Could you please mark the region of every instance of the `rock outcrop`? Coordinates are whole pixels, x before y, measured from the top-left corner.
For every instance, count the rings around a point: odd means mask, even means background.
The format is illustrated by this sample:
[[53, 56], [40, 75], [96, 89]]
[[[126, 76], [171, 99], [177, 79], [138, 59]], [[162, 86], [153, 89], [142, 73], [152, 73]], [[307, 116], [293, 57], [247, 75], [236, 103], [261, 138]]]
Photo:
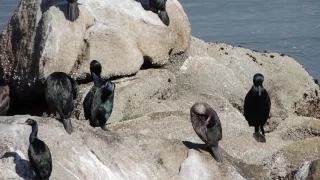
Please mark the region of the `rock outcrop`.
[[[246, 179], [319, 179], [320, 124], [319, 117], [320, 108], [319, 87], [301, 65], [285, 54], [261, 52], [219, 43], [206, 43], [196, 38], [192, 38], [189, 45], [190, 26], [182, 8], [176, 0], [168, 1], [167, 8], [170, 18], [170, 24], [167, 28], [156, 15], [149, 11], [145, 11], [139, 2], [131, 0], [117, 1], [82, 1], [80, 7], [80, 16], [73, 25], [64, 18], [65, 4], [57, 4], [52, 1], [22, 1], [17, 11], [1, 36], [0, 44], [1, 52], [1, 64], [7, 78], [21, 95], [33, 92], [32, 85], [27, 83], [33, 78], [35, 84], [51, 72], [59, 70], [71, 73], [78, 79], [86, 79], [90, 60], [99, 59], [103, 66], [103, 78], [116, 76], [131, 75], [113, 80], [116, 84], [114, 107], [108, 127], [111, 131], [106, 132], [98, 128], [93, 128], [83, 118], [82, 102], [92, 83], [80, 85], [73, 122], [74, 134], [68, 135], [56, 119], [41, 117], [32, 117], [40, 123], [38, 137], [47, 143], [51, 151], [53, 159], [53, 170], [51, 179], [172, 179], [219, 179], [223, 180]], [[25, 121], [28, 115], [0, 117], [0, 179], [35, 179], [27, 155], [28, 139], [31, 127], [16, 124]], [[272, 100], [271, 116], [266, 125], [266, 143], [257, 143], [253, 137], [253, 128], [249, 128], [242, 113], [244, 97], [252, 85], [252, 77], [257, 71], [265, 75], [264, 85]], [[223, 132], [223, 137], [220, 143], [223, 159], [223, 163], [217, 163], [204, 144], [195, 133], [190, 122], [189, 109], [197, 101], [207, 102], [217, 113], [221, 121]], [[139, 70], [144, 61], [149, 65]], [[177, 53], [188, 49], [184, 54]], [[68, 25], [60, 31], [62, 25]], [[54, 6], [47, 4], [53, 2]]]
[[191, 30], [189, 21], [183, 9], [177, 0], [168, 0], [166, 6], [170, 21], [170, 26], [165, 26], [156, 14], [143, 8], [142, 3], [131, 0], [118, 1], [114, 0], [87, 0], [79, 1], [80, 17], [73, 23], [66, 19], [67, 9], [67, 1], [59, 0], [22, 0], [10, 21], [0, 36], [0, 66], [3, 76], [21, 99], [33, 98], [33, 92], [41, 86], [40, 81], [53, 72], [58, 71], [70, 73], [77, 79], [85, 79], [89, 74], [89, 64], [91, 60], [96, 59], [102, 63], [103, 67], [102, 76], [106, 78], [117, 76], [123, 76], [135, 74], [145, 62], [154, 66], [161, 66], [167, 63], [169, 55], [183, 52], [189, 47]]

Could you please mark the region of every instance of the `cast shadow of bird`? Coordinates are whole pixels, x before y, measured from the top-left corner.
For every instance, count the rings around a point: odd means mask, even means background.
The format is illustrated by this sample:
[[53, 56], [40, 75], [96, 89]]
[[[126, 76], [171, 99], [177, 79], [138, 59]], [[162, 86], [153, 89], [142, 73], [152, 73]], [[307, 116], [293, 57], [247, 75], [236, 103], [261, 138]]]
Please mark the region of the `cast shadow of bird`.
[[12, 157], [14, 158], [15, 167], [15, 171], [17, 174], [18, 175], [25, 180], [34, 180], [36, 179], [31, 166], [30, 162], [21, 158], [19, 154], [15, 152], [6, 152], [0, 159], [2, 159]]
[[205, 151], [210, 153], [213, 158], [214, 156], [214, 155], [212, 151], [207, 145], [203, 143], [204, 144], [195, 143], [188, 141], [182, 141], [182, 142], [187, 148], [195, 150], [201, 153], [203, 152], [201, 151]]

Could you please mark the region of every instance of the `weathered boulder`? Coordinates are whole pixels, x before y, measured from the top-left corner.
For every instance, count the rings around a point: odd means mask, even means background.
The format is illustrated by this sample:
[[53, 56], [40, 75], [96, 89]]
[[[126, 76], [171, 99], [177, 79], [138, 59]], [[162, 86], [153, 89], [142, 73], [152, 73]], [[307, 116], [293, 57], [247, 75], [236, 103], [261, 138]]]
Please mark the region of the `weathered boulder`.
[[[84, 0], [80, 6], [80, 17], [72, 24], [64, 18], [65, 3], [58, 4], [54, 1], [23, 1], [0, 38], [1, 65], [12, 86], [16, 86], [21, 96], [33, 91], [32, 82], [36, 83], [51, 72], [59, 70], [73, 73], [76, 78], [83, 79], [87, 76], [90, 60], [99, 59], [103, 65], [103, 77], [108, 78], [112, 76], [135, 75], [115, 80], [116, 86], [114, 108], [108, 126], [111, 131], [106, 132], [98, 128], [91, 127], [87, 121], [72, 120], [75, 132], [69, 136], [64, 130], [62, 124], [54, 119], [35, 117], [39, 124], [38, 136], [48, 144], [53, 157], [53, 170], [51, 179], [185, 179], [219, 179], [225, 180], [242, 179], [283, 179], [293, 177], [310, 177], [318, 179], [320, 121], [315, 111], [319, 112], [319, 87], [302, 67], [290, 57], [273, 53], [263, 53], [219, 43], [211, 44], [192, 37], [190, 49], [181, 58], [177, 56], [168, 58], [169, 54], [186, 50], [189, 45], [190, 31], [189, 23], [179, 3], [175, 0], [168, 1], [167, 9], [170, 19], [170, 24], [167, 28], [154, 13], [144, 10], [140, 3], [131, 0], [115, 1]], [[31, 128], [15, 124], [24, 121], [30, 116], [0, 117], [0, 179], [34, 179], [27, 156], [28, 138]], [[242, 114], [244, 96], [252, 85], [252, 77], [257, 71], [265, 75], [265, 87], [268, 91], [272, 100], [271, 116], [267, 125], [266, 143], [257, 143], [253, 137], [253, 128], [249, 128]], [[219, 142], [223, 156], [223, 163], [217, 163], [213, 158], [204, 144], [195, 133], [190, 122], [189, 109], [197, 101], [207, 102], [217, 113], [221, 121], [223, 132], [223, 139]], [[92, 83], [80, 86], [79, 97], [76, 101], [75, 115], [79, 120], [83, 118], [82, 102]], [[166, 69], [157, 69], [139, 70], [144, 61], [156, 65], [166, 64]]]
[[140, 2], [129, 0], [120, 1], [114, 0], [86, 0], [80, 1], [80, 17], [73, 23], [66, 19], [67, 9], [67, 1], [59, 0], [38, 0], [32, 1], [22, 0], [8, 24], [0, 36], [0, 69], [12, 88], [17, 91], [17, 95], [23, 99], [28, 98], [39, 86], [40, 80], [47, 77], [51, 72], [60, 71], [73, 74], [76, 79], [85, 79], [89, 72], [89, 64], [91, 60], [97, 59], [102, 63], [103, 69], [102, 76], [106, 78], [135, 74], [145, 62], [158, 66], [165, 65], [168, 61], [169, 55], [185, 51], [189, 47], [191, 27], [187, 17], [181, 6], [177, 0], [168, 0], [166, 6], [170, 21], [170, 26], [165, 26], [156, 14], [143, 8]]
[[[175, 77], [170, 71], [163, 69], [152, 69], [148, 70], [141, 70], [134, 76], [123, 78], [119, 80], [115, 81], [116, 87], [115, 93], [114, 106], [113, 111], [107, 123], [114, 123], [134, 118], [139, 117], [149, 112], [152, 112], [158, 110], [148, 104], [148, 103], [152, 101], [156, 103], [163, 100], [168, 96], [168, 92], [174, 88], [175, 82]], [[85, 97], [91, 88], [94, 83], [88, 83], [90, 84], [81, 85], [79, 89], [79, 96], [76, 102], [76, 106], [75, 115], [78, 119], [84, 119], [83, 105], [83, 101]]]
[[206, 43], [196, 38], [192, 38], [191, 45], [189, 51], [189, 57], [181, 67], [177, 77], [177, 82], [181, 82], [183, 86], [192, 89], [196, 92], [207, 94], [218, 94], [227, 98], [233, 105], [241, 110], [245, 96], [253, 84], [252, 80], [255, 73], [262, 73], [265, 77], [264, 87], [268, 90], [272, 102], [271, 115], [272, 116], [285, 118], [294, 113], [301, 115], [315, 117], [319, 118], [320, 106], [320, 95], [319, 87], [314, 80], [301, 65], [287, 55], [274, 53], [260, 52], [240, 47], [236, 47], [220, 43]]
[[[283, 178], [291, 174], [296, 175], [297, 170], [306, 159], [312, 161], [319, 159], [319, 138], [311, 136], [301, 140], [293, 140], [281, 137], [290, 129], [302, 125], [307, 125], [312, 122], [316, 124], [318, 120], [310, 118], [292, 117], [281, 122], [279, 129], [267, 134], [267, 140], [265, 144], [257, 143], [252, 136], [252, 131], [243, 131], [237, 136], [243, 136], [238, 139], [236, 134], [230, 133], [230, 130], [236, 130], [235, 125], [239, 123], [235, 121], [230, 111], [238, 111], [229, 104], [230, 109], [224, 107], [226, 101], [219, 101], [217, 97], [208, 98], [199, 96], [201, 101], [206, 99], [209, 104], [215, 107], [221, 119], [224, 132], [221, 144], [224, 159], [223, 163], [217, 163], [210, 154], [203, 143], [194, 132], [186, 108], [178, 104], [169, 111], [162, 111], [150, 113], [138, 118], [118, 123], [111, 124], [108, 128], [112, 131], [106, 132], [98, 128], [93, 128], [86, 122], [73, 119], [74, 133], [69, 135], [63, 130], [63, 125], [56, 120], [48, 118], [32, 117], [38, 121], [39, 125], [38, 137], [46, 142], [51, 151], [53, 159], [53, 170], [51, 179], [59, 179], [63, 178], [72, 179], [106, 179], [183, 179], [189, 177], [188, 179], [199, 179], [201, 174], [208, 174], [201, 178], [226, 180], [239, 179], [262, 179]], [[28, 161], [27, 151], [28, 145], [28, 136], [31, 131], [31, 127], [16, 124], [25, 120], [31, 116], [0, 117], [0, 168], [0, 178], [4, 179], [17, 178], [33, 179], [32, 170]], [[316, 174], [315, 170], [310, 170], [314, 177]], [[164, 106], [160, 103], [158, 107]], [[290, 122], [301, 122], [295, 124]]]

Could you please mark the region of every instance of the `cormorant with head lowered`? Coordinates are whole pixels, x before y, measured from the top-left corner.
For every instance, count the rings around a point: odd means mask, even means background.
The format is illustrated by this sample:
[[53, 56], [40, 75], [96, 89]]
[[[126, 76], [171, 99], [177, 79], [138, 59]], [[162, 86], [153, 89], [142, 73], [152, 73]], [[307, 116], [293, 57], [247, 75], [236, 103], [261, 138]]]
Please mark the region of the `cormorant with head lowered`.
[[30, 163], [38, 179], [43, 180], [49, 180], [52, 170], [52, 159], [50, 151], [47, 145], [41, 140], [37, 138], [38, 129], [38, 125], [36, 121], [32, 119], [27, 119], [23, 124], [28, 125], [32, 127], [32, 131], [30, 134], [29, 138], [29, 142], [28, 155]]
[[218, 162], [222, 162], [222, 157], [220, 153], [219, 146], [219, 142], [222, 138], [222, 128], [220, 120], [217, 114], [207, 103], [201, 102], [197, 102], [191, 107], [190, 112], [191, 121], [193, 128], [194, 129], [196, 133], [203, 142], [210, 147], [213, 153], [214, 157]]
[[45, 83], [44, 88], [45, 94], [45, 98], [48, 105], [51, 113], [56, 113], [57, 111], [59, 115], [66, 131], [70, 134], [72, 133], [73, 129], [70, 118], [74, 107], [73, 99], [74, 100], [77, 98], [78, 90], [78, 85], [76, 81], [64, 72], [55, 72], [51, 74], [50, 74], [46, 80]]
[[[244, 105], [244, 115], [246, 119], [248, 122], [249, 126], [253, 126], [255, 127], [255, 131], [254, 135], [255, 139], [259, 142], [266, 142], [265, 135], [264, 126], [268, 119], [271, 107], [271, 103], [270, 98], [267, 91], [264, 89], [263, 85], [264, 77], [262, 74], [258, 73], [254, 75], [253, 80], [253, 85], [252, 87], [247, 94], [245, 98]], [[260, 129], [261, 131], [262, 134], [260, 134]]]

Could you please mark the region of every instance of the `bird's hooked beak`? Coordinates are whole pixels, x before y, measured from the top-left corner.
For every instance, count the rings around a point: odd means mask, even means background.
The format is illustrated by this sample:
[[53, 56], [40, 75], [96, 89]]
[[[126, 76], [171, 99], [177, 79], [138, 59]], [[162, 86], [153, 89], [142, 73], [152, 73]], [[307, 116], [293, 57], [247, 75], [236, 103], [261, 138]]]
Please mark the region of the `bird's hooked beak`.
[[258, 86], [258, 96], [261, 96], [261, 86]]
[[18, 123], [16, 124], [26, 125], [30, 125], [27, 123]]

